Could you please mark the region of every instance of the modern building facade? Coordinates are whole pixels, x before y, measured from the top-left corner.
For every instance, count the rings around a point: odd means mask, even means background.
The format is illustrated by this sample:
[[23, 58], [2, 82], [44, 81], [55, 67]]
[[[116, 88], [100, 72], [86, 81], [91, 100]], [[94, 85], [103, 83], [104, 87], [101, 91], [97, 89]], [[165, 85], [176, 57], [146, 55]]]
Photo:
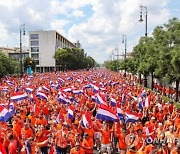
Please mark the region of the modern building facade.
[[36, 71], [41, 72], [46, 72], [54, 70], [54, 69], [56, 66], [55, 60], [53, 57], [56, 51], [61, 48], [72, 48], [77, 46], [71, 42], [59, 33], [56, 31], [52, 30], [50, 31], [33, 31], [29, 32], [29, 43], [30, 57], [35, 60], [37, 64], [36, 69]]
[[[15, 60], [20, 61], [21, 56], [20, 49], [16, 47], [15, 48], [1, 47], [0, 46], [0, 51], [1, 51], [7, 56]], [[22, 57], [23, 59], [27, 57], [29, 57], [29, 51], [24, 47], [22, 51]]]

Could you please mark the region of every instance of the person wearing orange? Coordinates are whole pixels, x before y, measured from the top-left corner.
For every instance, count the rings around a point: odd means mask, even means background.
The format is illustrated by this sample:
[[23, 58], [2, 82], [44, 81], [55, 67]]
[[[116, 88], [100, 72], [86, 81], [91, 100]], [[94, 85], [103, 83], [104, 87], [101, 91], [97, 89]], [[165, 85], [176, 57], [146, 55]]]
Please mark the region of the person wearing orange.
[[23, 128], [21, 130], [21, 134], [25, 136], [26, 140], [27, 139], [33, 136], [33, 132], [31, 128], [30, 128], [28, 123], [25, 123]]
[[101, 151], [103, 149], [107, 149], [109, 154], [110, 153], [111, 153], [112, 144], [111, 146], [112, 140], [112, 132], [110, 128], [109, 130], [109, 124], [107, 123], [106, 122], [103, 126], [102, 130], [101, 128], [100, 130], [102, 138], [101, 141]]
[[38, 118], [39, 119], [36, 119], [35, 125], [42, 125], [46, 126], [48, 124], [46, 119], [45, 118], [43, 114], [40, 114]]
[[87, 133], [91, 139], [94, 139], [94, 130], [92, 126], [88, 125], [84, 128], [82, 129], [84, 129], [84, 133]]
[[74, 134], [76, 135], [72, 134], [70, 135], [70, 139], [71, 147], [75, 147], [75, 143], [78, 142], [79, 142], [81, 145], [82, 141], [81, 137], [79, 133]]
[[8, 150], [8, 154], [16, 154], [17, 152], [17, 142], [14, 138], [13, 134], [10, 134], [8, 138], [10, 143], [9, 142]]
[[65, 122], [64, 124], [63, 122], [62, 129], [57, 132], [55, 136], [56, 136], [57, 153], [60, 154], [66, 154], [67, 152], [68, 142], [70, 141], [69, 137], [68, 126]]
[[126, 135], [126, 131], [123, 129], [121, 129], [121, 131], [116, 132], [115, 136], [119, 137], [118, 138], [118, 145], [120, 153], [125, 153], [126, 151], [127, 146], [125, 140]]
[[19, 139], [21, 134], [21, 127], [22, 125], [19, 119], [17, 118], [16, 117], [12, 123], [13, 127], [13, 131], [15, 133], [12, 135], [16, 135], [17, 139]]
[[136, 154], [137, 151], [134, 144], [136, 137], [134, 134], [132, 134], [129, 136], [129, 140], [126, 142], [128, 142], [127, 145], [127, 149], [126, 154]]
[[151, 144], [149, 144], [145, 146], [144, 153], [147, 154], [148, 154], [155, 149], [155, 146]]
[[34, 126], [36, 121], [36, 119], [34, 114], [35, 113], [31, 111], [29, 115], [28, 114], [28, 119], [30, 122], [31, 126]]
[[143, 141], [145, 140], [146, 136], [147, 135], [143, 134], [142, 129], [138, 129], [137, 131], [138, 137], [139, 140], [137, 146], [136, 144], [136, 149], [139, 150], [143, 145]]
[[87, 133], [85, 133], [84, 136], [84, 138], [82, 142], [82, 146], [84, 149], [86, 154], [93, 154], [93, 149], [94, 143], [92, 137], [91, 139]]
[[82, 149], [79, 142], [76, 142], [75, 147], [74, 147], [70, 150], [70, 154], [85, 154], [85, 152], [83, 148]]
[[[42, 142], [48, 139], [48, 134], [49, 136], [50, 131], [46, 130], [44, 126], [42, 125], [41, 125], [39, 130], [36, 134], [36, 141], [39, 142], [37, 143]], [[48, 143], [44, 145], [40, 148], [42, 153], [44, 154], [48, 153]]]

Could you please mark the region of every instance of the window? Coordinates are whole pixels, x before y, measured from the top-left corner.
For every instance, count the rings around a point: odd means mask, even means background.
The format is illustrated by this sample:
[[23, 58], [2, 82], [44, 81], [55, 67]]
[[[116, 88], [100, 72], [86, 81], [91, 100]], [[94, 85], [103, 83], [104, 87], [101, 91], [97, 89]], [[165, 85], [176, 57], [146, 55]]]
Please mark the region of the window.
[[39, 54], [31, 54], [32, 59], [39, 59]]
[[31, 34], [30, 38], [33, 40], [34, 39], [39, 39], [39, 34]]
[[39, 52], [39, 47], [31, 47], [31, 52]]
[[39, 60], [34, 60], [36, 65], [39, 65]]
[[39, 45], [39, 41], [31, 41], [31, 46], [38, 46]]

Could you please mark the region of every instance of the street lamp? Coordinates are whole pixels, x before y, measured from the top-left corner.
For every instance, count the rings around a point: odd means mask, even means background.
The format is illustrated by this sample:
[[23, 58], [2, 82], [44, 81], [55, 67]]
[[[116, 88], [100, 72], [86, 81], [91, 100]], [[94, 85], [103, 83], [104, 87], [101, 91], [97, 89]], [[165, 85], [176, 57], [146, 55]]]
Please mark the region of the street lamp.
[[20, 25], [20, 72], [21, 78], [23, 74], [22, 61], [22, 34], [25, 35], [25, 24], [21, 24], [23, 25]]
[[[142, 22], [143, 22], [143, 14], [145, 17], [145, 37], [147, 37], [147, 7], [146, 6], [142, 6], [141, 4], [140, 9], [141, 7], [140, 17], [139, 21]], [[144, 86], [147, 87], [147, 78], [145, 75], [144, 80]], [[140, 77], [140, 83], [141, 81], [141, 75]]]
[[143, 22], [143, 14], [145, 17], [145, 36], [147, 36], [147, 7], [146, 6], [142, 6], [141, 4], [140, 9], [141, 7], [140, 17], [139, 21], [142, 22]]
[[126, 77], [126, 59], [127, 45], [127, 39], [126, 35], [123, 34], [122, 40], [122, 44], [123, 42], [125, 46], [124, 56], [125, 66], [125, 72], [124, 76]]

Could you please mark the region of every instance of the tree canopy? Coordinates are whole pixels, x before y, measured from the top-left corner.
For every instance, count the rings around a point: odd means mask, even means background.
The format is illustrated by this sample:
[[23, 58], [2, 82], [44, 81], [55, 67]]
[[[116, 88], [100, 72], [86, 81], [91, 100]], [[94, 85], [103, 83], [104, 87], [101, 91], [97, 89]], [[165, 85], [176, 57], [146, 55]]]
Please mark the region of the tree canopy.
[[18, 73], [19, 66], [18, 62], [8, 57], [1, 51], [0, 52], [0, 77], [2, 77], [6, 75]]
[[96, 63], [94, 59], [91, 57], [86, 55], [88, 54], [84, 53], [84, 50], [77, 48], [64, 48], [62, 49], [58, 49], [60, 50], [56, 51], [54, 57], [56, 61], [57, 66], [58, 65], [64, 69], [71, 70], [84, 69], [88, 69], [94, 67]]
[[[125, 69], [129, 72], [133, 73], [134, 74], [138, 73], [143, 74], [146, 78], [147, 74], [152, 76], [152, 82], [154, 76], [157, 78], [164, 80], [170, 84], [174, 82], [176, 82], [176, 98], [178, 95], [180, 77], [180, 20], [176, 18], [174, 18], [169, 20], [167, 24], [162, 25], [155, 28], [152, 34], [152, 37], [141, 37], [138, 44], [134, 47], [132, 53], [131, 52], [132, 57], [126, 59], [118, 63], [117, 62], [114, 64], [118, 64], [118, 68], [123, 70]], [[113, 63], [108, 65], [111, 65], [115, 62], [110, 62]]]

